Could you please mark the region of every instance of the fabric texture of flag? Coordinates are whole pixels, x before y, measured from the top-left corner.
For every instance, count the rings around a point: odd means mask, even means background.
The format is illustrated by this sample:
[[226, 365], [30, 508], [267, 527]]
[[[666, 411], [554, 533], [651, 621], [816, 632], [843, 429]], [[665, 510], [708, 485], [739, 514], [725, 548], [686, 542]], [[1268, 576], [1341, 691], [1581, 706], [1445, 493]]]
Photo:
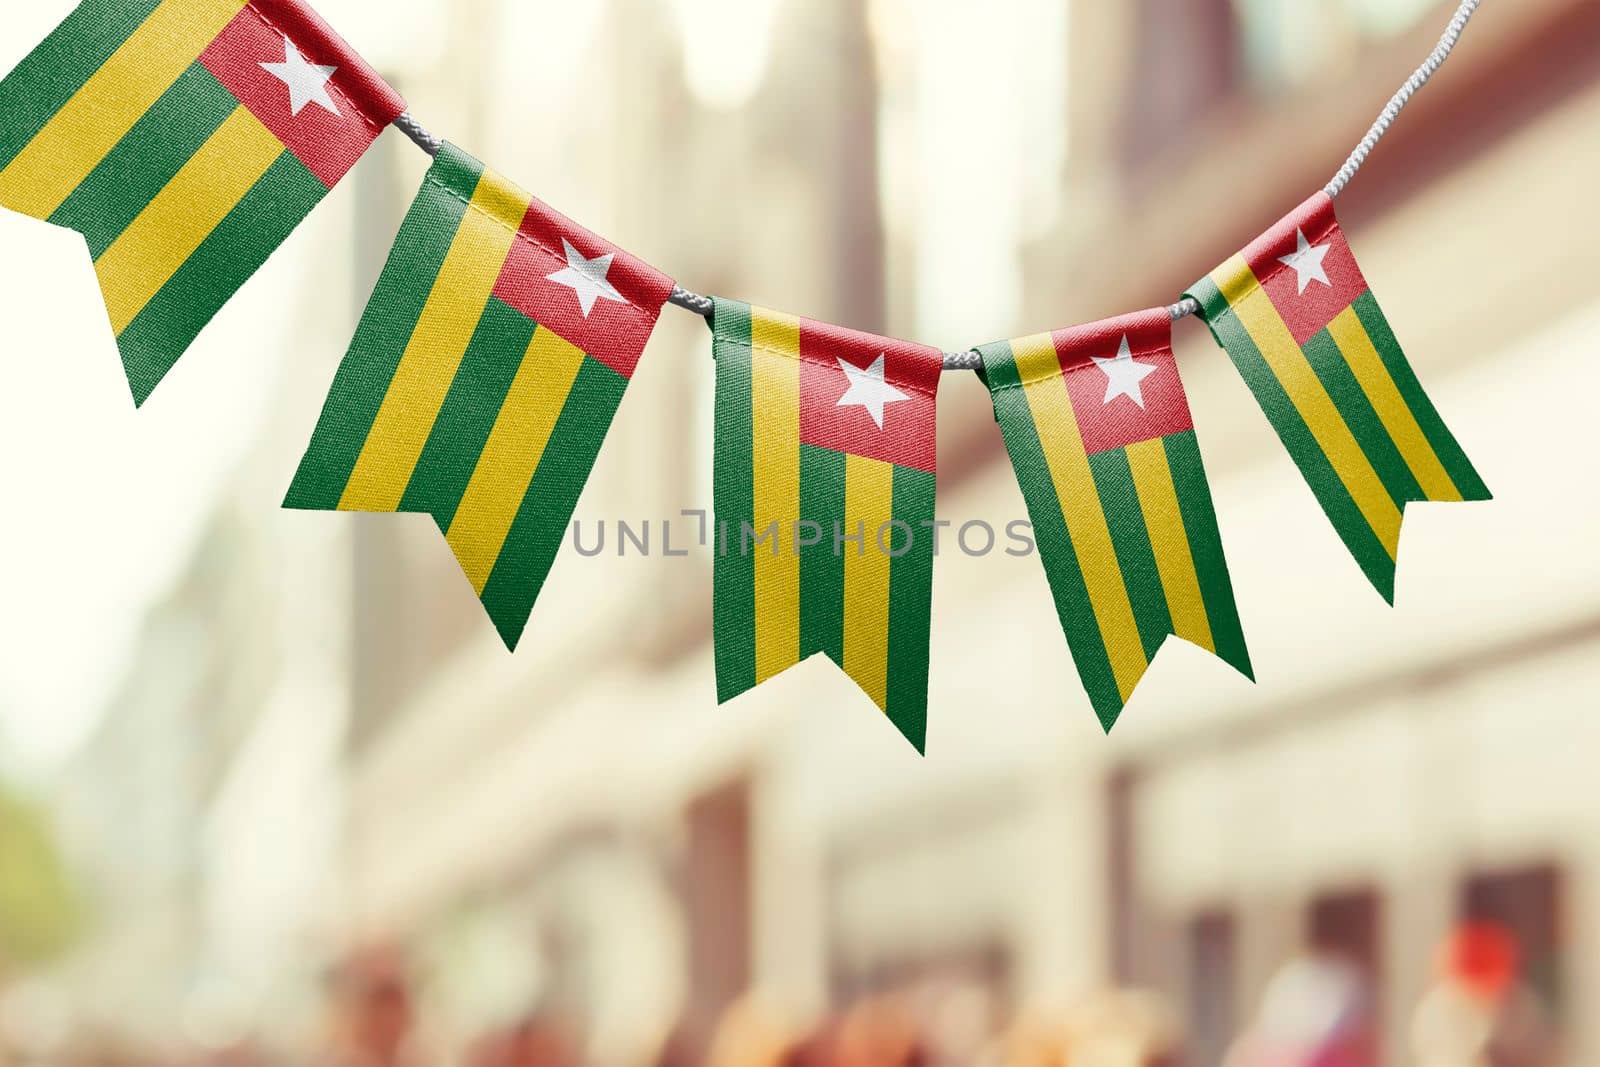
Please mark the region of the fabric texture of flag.
[[936, 480], [936, 394], [943, 358], [937, 350], [717, 299], [713, 319], [716, 368], [714, 629], [719, 698], [726, 702], [817, 653], [826, 654], [850, 676], [920, 752], [925, 749]]
[[284, 506], [302, 509], [432, 514], [508, 647], [516, 647], [621, 399], [674, 284], [667, 277], [557, 213], [451, 144], [444, 145], [411, 207], [331, 391]]
[[89, 246], [135, 401], [141, 405], [201, 330], [406, 107], [402, 99], [301, 0], [86, 0], [0, 84], [0, 206], [81, 232]]
[[979, 348], [999, 424], [1032, 520], [1034, 535], [1079, 674], [1103, 727], [1109, 732], [1168, 635], [1175, 635], [1213, 653], [1248, 677], [1253, 676], [1192, 417], [1171, 348], [1171, 317], [1163, 308]]
[[1392, 603], [1404, 506], [1413, 501], [1482, 501], [1492, 496], [1423, 389], [1359, 269], [1326, 193], [1318, 193], [1245, 249], [1195, 285], [1191, 291], [1218, 342], [1226, 349], [1353, 556], [1384, 597]]

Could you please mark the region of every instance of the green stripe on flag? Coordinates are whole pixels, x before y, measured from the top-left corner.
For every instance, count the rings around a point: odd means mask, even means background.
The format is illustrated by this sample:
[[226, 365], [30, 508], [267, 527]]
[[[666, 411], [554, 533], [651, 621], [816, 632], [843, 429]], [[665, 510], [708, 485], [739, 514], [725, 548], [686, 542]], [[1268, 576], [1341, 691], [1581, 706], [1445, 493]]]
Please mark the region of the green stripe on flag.
[[1126, 451], [1120, 448], [1090, 455], [1088, 459], [1099, 497], [1099, 503], [1109, 527], [1123, 582], [1127, 590], [1148, 665], [1173, 630], [1171, 615]]
[[1211, 330], [1253, 392], [1259, 404], [1357, 562], [1381, 594], [1392, 603], [1394, 594], [1395, 565], [1284, 389], [1235, 313], [1230, 310], [1209, 321]]
[[1184, 295], [1185, 299], [1194, 299], [1200, 304], [1202, 317], [1209, 322], [1214, 320], [1231, 310], [1230, 306], [1217, 285], [1209, 275], [1194, 283]]
[[935, 519], [936, 475], [908, 467], [894, 467], [892, 517], [906, 527], [893, 530], [891, 545], [894, 552], [904, 552], [891, 560], [887, 692], [887, 715], [919, 752], [926, 752], [926, 739], [933, 560], [933, 531], [927, 524]]
[[486, 168], [481, 162], [455, 145], [447, 141], [436, 156], [425, 179], [425, 185], [442, 186], [444, 190], [469, 202], [475, 194]]
[[201, 147], [240, 103], [202, 64], [194, 63], [134, 126], [47, 221], [79, 231], [85, 238], [92, 258], [98, 259]]
[[57, 28], [0, 83], [0, 169], [8, 165], [152, 13], [161, 0], [83, 0]]
[[[800, 519], [820, 526], [820, 539], [816, 545], [800, 547], [800, 659], [821, 652], [843, 667], [843, 618], [844, 556], [835, 549], [834, 537], [843, 521], [846, 479], [846, 458], [844, 453], [825, 448], [800, 444]], [[801, 532], [808, 537], [817, 532], [808, 528]]]
[[1302, 346], [1307, 359], [1396, 505], [1403, 508], [1405, 501], [1425, 499], [1425, 494], [1328, 329], [1324, 328]]
[[446, 534], [476, 468], [536, 329], [533, 321], [491, 295], [434, 424], [397, 510], [431, 514]]
[[1090, 599], [1029, 407], [1009, 341], [981, 348], [997, 419], [1027, 503], [1036, 541], [1054, 597], [1057, 611], [1081, 679], [1101, 723], [1109, 730], [1124, 706], [1102, 636], [1095, 621]]
[[748, 304], [719, 298], [715, 302], [713, 321], [716, 370], [714, 444], [714, 641], [719, 701], [728, 700], [756, 686], [755, 562], [743, 549], [742, 527], [754, 521], [754, 469], [752, 409], [753, 374], [751, 345], [751, 310]]
[[533, 477], [482, 594], [482, 602], [507, 646], [514, 650], [563, 541], [575, 509], [626, 388], [627, 380], [594, 358], [585, 356]]
[[1482, 501], [1492, 499], [1492, 494], [1439, 414], [1403, 352], [1386, 318], [1372, 293], [1368, 291], [1354, 301], [1353, 308], [1397, 387], [1444, 467], [1465, 500]]
[[1180, 510], [1209, 622], [1217, 656], [1254, 681], [1254, 675], [1238, 612], [1231, 579], [1222, 544], [1216, 513], [1195, 432], [1191, 430], [1167, 436], [1163, 442], [1177, 494]]
[[248, 278], [255, 273], [329, 191], [291, 152], [285, 151], [117, 338], [136, 403], [142, 404], [187, 347]]
[[[425, 183], [409, 210], [348, 351], [338, 369], [316, 429], [286, 497], [284, 507], [313, 510], [336, 510], [377, 414], [466, 211], [467, 203], [429, 181]], [[446, 154], [460, 154], [447, 144], [430, 173], [430, 179], [455, 162]], [[477, 177], [471, 177], [469, 188], [476, 185]]]

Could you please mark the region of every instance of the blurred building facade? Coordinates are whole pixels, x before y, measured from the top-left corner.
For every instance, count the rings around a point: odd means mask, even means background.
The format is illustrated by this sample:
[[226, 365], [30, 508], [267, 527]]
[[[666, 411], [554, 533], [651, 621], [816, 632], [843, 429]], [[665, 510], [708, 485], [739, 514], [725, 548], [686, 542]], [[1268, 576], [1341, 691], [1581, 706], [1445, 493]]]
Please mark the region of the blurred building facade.
[[[1600, 511], [1573, 483], [1593, 471], [1580, 399], [1595, 380], [1600, 232], [1573, 216], [1586, 199], [1600, 106], [1600, 12], [1583, 0], [1487, 5], [1462, 51], [1339, 203], [1365, 268], [1426, 383], [1502, 500], [1480, 508], [1413, 508], [1395, 611], [1366, 589], [1226, 360], [1194, 322], [1177, 337], [1261, 683], [1256, 689], [1189, 647], [1168, 648], [1112, 738], [1102, 737], [1078, 688], [1037, 560], [943, 550], [936, 577], [929, 758], [919, 760], [831, 666], [813, 661], [729, 706], [716, 706], [710, 639], [710, 564], [693, 511], [709, 507], [711, 369], [703, 324], [667, 315], [577, 512], [585, 544], [608, 531], [599, 556], [563, 553], [516, 656], [500, 649], [429, 521], [293, 515], [258, 535], [230, 502], [170, 601], [152, 613], [136, 666], [97, 735], [62, 776], [59, 810], [100, 898], [100, 922], [62, 977], [128, 1026], [187, 1009], [218, 1020], [311, 1000], [324, 967], [362, 943], [401, 943], [427, 980], [426, 1037], [447, 1047], [542, 1002], [581, 1020], [596, 1062], [647, 1063], [670, 1043], [703, 1051], [728, 1007], [754, 990], [800, 1021], [864, 993], [935, 981], [979, 990], [995, 1016], [1058, 1011], [1111, 986], [1152, 989], [1175, 1008], [1193, 1065], [1218, 1063], [1284, 961], [1311, 947], [1337, 952], [1361, 970], [1378, 1007], [1386, 1063], [1405, 1063], [1409, 1018], [1433, 981], [1434, 951], [1461, 917], [1495, 920], [1520, 938], [1530, 981], [1557, 1015], [1573, 1064], [1600, 1058], [1600, 832], [1586, 808], [1600, 633], [1600, 571], [1586, 566]], [[828, 0], [776, 4], [766, 73], [749, 101], [725, 110], [694, 96], [683, 43], [687, 4], [610, 0], [567, 76], [604, 71], [550, 111], [497, 100], [547, 100], [549, 75], [511, 59], [474, 64], [482, 40], [529, 29], [509, 5], [472, 0], [409, 90], [474, 148], [556, 205], [702, 289], [955, 347], [968, 324], [1017, 335], [1164, 302], [1323, 182], [1437, 34], [1437, 3], [1013, 0], [1009, 37], [954, 5]], [[1002, 528], [1024, 511], [980, 385], [955, 375], [941, 390], [941, 518]], [[988, 137], [986, 112], [952, 110], [951, 82], [984, 77], [959, 51], [967, 35], [1057, 62], [1018, 128], [1046, 161], [963, 160], [962, 139]], [[321, 247], [350, 249], [348, 293], [365, 294], [420, 168], [393, 145]], [[297, 364], [241, 486], [271, 499], [299, 449], [338, 350], [331, 334]], [[1008, 243], [951, 257], [930, 237], [987, 175]], [[649, 557], [620, 547], [618, 520], [652, 530]], [[1003, 312], [948, 296], [994, 292]]]

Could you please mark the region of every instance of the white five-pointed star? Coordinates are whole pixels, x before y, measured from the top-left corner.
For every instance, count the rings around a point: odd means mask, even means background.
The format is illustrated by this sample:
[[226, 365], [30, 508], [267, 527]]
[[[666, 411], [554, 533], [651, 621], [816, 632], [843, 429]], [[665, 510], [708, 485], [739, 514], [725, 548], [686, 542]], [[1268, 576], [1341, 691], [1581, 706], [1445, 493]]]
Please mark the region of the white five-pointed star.
[[291, 113], [296, 117], [309, 103], [316, 103], [330, 113], [337, 116], [341, 114], [328, 90], [327, 83], [338, 68], [334, 66], [315, 65], [308, 62], [286, 35], [284, 41], [285, 57], [283, 63], [260, 63], [261, 67], [284, 83], [290, 94]]
[[1157, 372], [1157, 366], [1136, 362], [1133, 358], [1127, 335], [1122, 340], [1117, 357], [1112, 358], [1092, 357], [1095, 363], [1107, 376], [1107, 388], [1103, 404], [1109, 404], [1120, 396], [1128, 396], [1143, 410], [1145, 404], [1142, 394], [1142, 383], [1148, 376]]
[[563, 238], [563, 244], [568, 266], [545, 277], [549, 280], [573, 289], [585, 318], [589, 316], [597, 300], [601, 298], [620, 303], [628, 302], [608, 280], [608, 274], [613, 262], [615, 253], [609, 253], [587, 260], [570, 242]]
[[836, 357], [849, 382], [849, 389], [838, 401], [837, 406], [859, 405], [865, 408], [880, 431], [884, 425], [884, 408], [888, 404], [910, 400], [905, 393], [885, 381], [885, 354], [880, 354], [870, 366], [864, 369], [853, 365], [841, 357]]
[[1330, 245], [1311, 246], [1303, 231], [1297, 231], [1298, 247], [1296, 252], [1280, 258], [1280, 262], [1294, 269], [1297, 275], [1299, 294], [1303, 295], [1312, 281], [1317, 281], [1331, 288], [1331, 282], [1326, 272], [1324, 260], [1330, 249]]

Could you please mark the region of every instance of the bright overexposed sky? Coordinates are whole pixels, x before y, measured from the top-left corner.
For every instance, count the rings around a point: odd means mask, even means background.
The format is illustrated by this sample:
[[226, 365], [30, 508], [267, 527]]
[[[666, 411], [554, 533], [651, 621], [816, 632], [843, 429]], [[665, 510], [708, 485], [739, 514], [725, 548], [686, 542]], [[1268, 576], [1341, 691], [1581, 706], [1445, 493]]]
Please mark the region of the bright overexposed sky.
[[[134, 409], [85, 247], [78, 235], [0, 210], [0, 477], [6, 508], [0, 528], [0, 767], [27, 774], [65, 754], [93, 725], [126, 667], [130, 642], [150, 605], [167, 589], [179, 571], [243, 447], [259, 422], [276, 364], [268, 357], [280, 332], [278, 302], [293, 264], [274, 262], [205, 335], [141, 412]], [[0, 47], [0, 70], [8, 70], [72, 8], [71, 0], [43, 0], [9, 10]]]
[[6, 370], [0, 397], [0, 468], [7, 504], [0, 540], [0, 748], [7, 760], [32, 765], [59, 757], [90, 727], [123, 671], [129, 641], [151, 603], [170, 585], [220, 492], [220, 486], [259, 419], [274, 365], [262, 356], [277, 329], [265, 290], [247, 294], [180, 364], [177, 372], [139, 413], [133, 405], [86, 252], [78, 235], [0, 211], [0, 358]]

